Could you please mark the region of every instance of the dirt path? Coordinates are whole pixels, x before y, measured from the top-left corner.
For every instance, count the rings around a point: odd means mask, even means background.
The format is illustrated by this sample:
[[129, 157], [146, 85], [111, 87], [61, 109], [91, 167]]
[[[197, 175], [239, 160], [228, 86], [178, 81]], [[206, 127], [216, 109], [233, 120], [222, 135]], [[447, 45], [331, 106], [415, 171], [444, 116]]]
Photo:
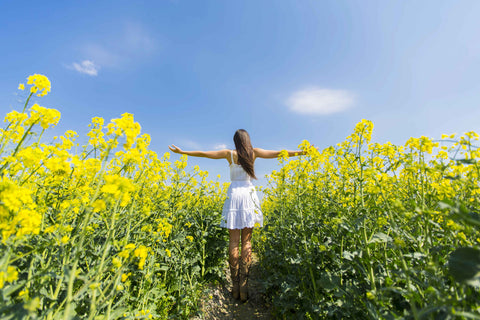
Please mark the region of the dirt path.
[[218, 319], [222, 320], [231, 319], [271, 319], [269, 306], [266, 304], [264, 295], [262, 294], [259, 281], [260, 277], [260, 272], [257, 257], [253, 254], [252, 264], [250, 268], [249, 281], [248, 279], [249, 289], [249, 298], [247, 302], [243, 303], [238, 300], [234, 300], [231, 295], [231, 283], [230, 274], [226, 265], [225, 271], [227, 275], [227, 283], [222, 285], [214, 286], [205, 291], [205, 298], [202, 302], [202, 315], [193, 319], [200, 319], [209, 320]]

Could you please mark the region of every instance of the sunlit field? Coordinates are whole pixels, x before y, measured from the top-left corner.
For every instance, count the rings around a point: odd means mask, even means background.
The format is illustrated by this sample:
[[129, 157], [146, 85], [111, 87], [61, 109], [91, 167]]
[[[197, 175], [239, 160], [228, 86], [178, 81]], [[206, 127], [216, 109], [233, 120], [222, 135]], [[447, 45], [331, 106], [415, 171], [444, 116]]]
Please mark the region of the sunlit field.
[[[18, 87], [26, 96], [24, 105], [6, 115], [0, 134], [0, 318], [5, 319], [186, 319], [198, 313], [205, 285], [225, 280], [228, 233], [219, 226], [227, 184], [221, 184], [199, 168], [187, 166], [187, 157], [171, 163], [168, 152], [160, 156], [148, 149], [151, 137], [141, 131], [132, 114], [126, 113], [108, 123], [102, 118], [93, 118], [86, 139], [89, 143], [80, 147], [76, 141], [78, 134], [71, 130], [49, 142], [42, 140], [44, 132], [60, 122], [60, 111], [29, 103], [33, 95], [40, 97], [49, 93], [51, 85], [46, 76], [34, 75]], [[263, 288], [271, 303], [275, 319], [427, 319], [480, 318], [480, 300], [478, 274], [480, 270], [480, 221], [478, 210], [480, 202], [478, 134], [444, 135], [437, 140], [426, 137], [410, 138], [404, 145], [380, 144], [370, 141], [374, 123], [362, 119], [351, 135], [337, 145], [319, 151], [305, 140], [299, 147], [308, 153], [295, 159], [279, 158], [281, 169], [270, 174], [268, 186], [263, 187], [264, 228], [255, 230], [253, 243], [262, 271]]]
[[265, 273], [263, 281], [279, 318], [388, 319], [426, 319], [479, 318], [480, 304], [478, 273], [480, 269], [480, 251], [476, 248], [480, 242], [478, 209], [480, 202], [478, 151], [478, 133], [469, 132], [462, 136], [446, 135], [435, 141], [426, 137], [408, 139], [404, 145], [380, 144], [370, 141], [374, 123], [363, 119], [345, 141], [319, 152], [306, 142], [301, 147], [310, 151], [306, 157], [290, 161], [281, 158], [282, 169], [270, 175], [271, 188], [266, 190], [263, 206], [267, 219], [265, 228], [257, 234], [260, 242], [257, 246]]

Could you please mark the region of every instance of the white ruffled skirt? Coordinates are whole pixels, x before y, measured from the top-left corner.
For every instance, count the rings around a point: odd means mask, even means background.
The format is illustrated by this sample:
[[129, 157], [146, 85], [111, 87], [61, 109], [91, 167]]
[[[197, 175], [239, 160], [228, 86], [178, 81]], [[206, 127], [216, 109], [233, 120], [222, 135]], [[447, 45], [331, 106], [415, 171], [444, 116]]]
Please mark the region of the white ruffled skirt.
[[250, 181], [232, 181], [227, 192], [227, 198], [224, 204], [222, 212], [222, 220], [220, 226], [229, 229], [238, 229], [258, 227], [263, 227], [263, 215], [261, 211], [260, 203], [254, 186]]

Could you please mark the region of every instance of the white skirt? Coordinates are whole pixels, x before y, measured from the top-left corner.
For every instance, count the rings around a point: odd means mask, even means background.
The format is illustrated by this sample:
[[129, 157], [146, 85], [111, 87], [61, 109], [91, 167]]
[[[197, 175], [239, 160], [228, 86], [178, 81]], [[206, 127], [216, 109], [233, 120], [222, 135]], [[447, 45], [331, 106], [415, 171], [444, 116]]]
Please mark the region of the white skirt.
[[224, 204], [222, 212], [222, 220], [220, 226], [229, 229], [234, 229], [253, 228], [254, 226], [261, 227], [263, 226], [263, 215], [261, 211], [260, 203], [254, 186], [250, 181], [232, 181], [227, 192], [227, 198]]

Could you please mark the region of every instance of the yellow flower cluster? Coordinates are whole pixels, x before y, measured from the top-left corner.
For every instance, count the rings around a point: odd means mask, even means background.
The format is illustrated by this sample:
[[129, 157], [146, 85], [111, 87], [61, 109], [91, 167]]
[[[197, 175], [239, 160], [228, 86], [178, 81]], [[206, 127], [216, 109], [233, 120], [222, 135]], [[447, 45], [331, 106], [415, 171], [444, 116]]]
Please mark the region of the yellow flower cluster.
[[107, 135], [111, 135], [122, 136], [124, 133], [126, 138], [126, 142], [123, 147], [127, 150], [131, 148], [136, 138], [139, 134], [141, 130], [140, 125], [136, 122], [134, 122], [134, 118], [132, 114], [128, 113], [124, 113], [120, 119], [113, 119], [112, 122], [107, 125], [108, 130]]
[[[458, 138], [457, 142], [449, 141], [455, 135], [442, 135], [443, 141], [434, 141], [429, 137], [411, 138], [402, 146], [396, 146], [389, 142], [382, 144], [370, 142], [374, 124], [367, 120], [362, 120], [355, 128], [354, 132], [334, 148], [330, 147], [319, 152], [312, 148], [308, 141], [303, 141], [299, 147], [306, 151], [307, 155], [287, 162], [285, 153], [278, 156], [283, 168], [279, 171], [273, 171], [269, 178], [269, 182], [276, 189], [266, 189], [263, 210], [266, 216], [281, 203], [289, 202], [293, 204], [300, 195], [304, 198], [312, 197], [311, 199], [321, 198], [323, 194], [328, 194], [328, 199], [339, 210], [366, 205], [367, 198], [370, 205], [379, 207], [387, 202], [394, 206], [400, 200], [405, 202], [409, 198], [419, 198], [418, 190], [422, 190], [421, 196], [434, 195], [437, 202], [443, 199], [450, 199], [461, 194], [467, 202], [476, 203], [480, 200], [480, 191], [476, 185], [480, 172], [476, 166], [454, 160], [453, 156], [477, 161], [480, 157], [478, 149], [471, 143], [479, 139], [475, 132], [468, 132]], [[439, 212], [433, 216], [437, 223], [442, 223], [443, 228], [456, 232], [459, 240], [467, 244], [468, 236], [459, 232], [453, 223], [444, 221], [445, 212]], [[377, 228], [386, 228], [391, 226], [391, 221], [384, 215], [375, 218]], [[338, 225], [337, 217], [326, 222], [335, 230]], [[465, 181], [471, 181], [471, 186], [465, 189]], [[406, 216], [407, 211], [402, 209]]]
[[120, 199], [120, 206], [126, 206], [129, 202], [131, 198], [131, 193], [135, 191], [135, 186], [130, 179], [117, 175], [106, 175], [104, 178], [106, 183], [102, 186], [101, 191], [106, 194], [109, 195], [115, 199]]
[[[49, 91], [50, 93], [51, 88], [51, 84], [49, 80], [46, 76], [38, 74], [35, 74], [28, 77], [27, 82], [28, 85], [32, 85], [31, 89], [31, 93], [37, 93], [37, 96], [41, 97], [47, 95]], [[24, 84], [19, 84], [19, 88], [20, 90], [24, 90], [25, 88]]]
[[23, 187], [17, 185], [6, 177], [0, 178], [0, 227], [2, 238], [4, 242], [13, 234], [20, 238], [27, 234], [39, 234], [42, 217], [41, 213], [36, 210], [36, 206], [31, 197], [31, 191]]
[[143, 245], [140, 245], [139, 247], [135, 249], [134, 254], [135, 257], [139, 258], [138, 267], [141, 270], [143, 270], [148, 253], [153, 253], [153, 251], [149, 248]]
[[32, 125], [39, 122], [43, 129], [48, 129], [51, 125], [54, 126], [59, 122], [61, 115], [59, 111], [55, 109], [45, 108], [38, 105], [39, 104], [34, 104], [31, 108], [30, 116], [25, 122], [26, 125]]
[[[44, 97], [50, 90], [50, 83], [45, 76], [35, 75], [28, 78], [32, 88], [22, 112], [10, 111], [4, 119], [5, 125], [0, 130], [0, 238], [6, 251], [0, 264], [0, 285], [8, 290], [19, 285], [15, 303], [24, 302], [22, 310], [34, 313], [43, 318], [55, 318], [58, 314], [74, 307], [68, 293], [85, 300], [81, 304], [90, 304], [90, 318], [107, 312], [105, 307], [113, 301], [125, 301], [130, 311], [145, 303], [135, 296], [144, 298], [139, 292], [150, 292], [154, 286], [163, 286], [168, 292], [165, 297], [179, 295], [179, 289], [165, 285], [187, 276], [192, 285], [189, 296], [194, 297], [200, 275], [185, 275], [187, 268], [177, 268], [173, 264], [194, 255], [197, 240], [191, 235], [185, 235], [184, 231], [188, 226], [189, 234], [196, 234], [199, 227], [196, 215], [208, 212], [208, 223], [217, 225], [212, 216], [218, 217], [219, 208], [224, 201], [227, 185], [207, 181], [208, 173], [197, 167], [188, 173], [186, 156], [173, 163], [169, 161], [169, 152], [160, 157], [148, 148], [152, 139], [146, 134], [140, 134], [141, 128], [131, 114], [126, 113], [109, 123], [98, 117], [93, 118], [87, 136], [88, 143], [82, 146], [77, 142], [79, 135], [71, 129], [54, 137], [52, 143], [44, 143], [42, 139], [44, 132], [57, 125], [61, 117], [60, 111], [43, 107], [36, 103], [30, 107], [28, 101], [34, 93]], [[48, 299], [56, 299], [63, 310], [38, 311], [40, 303], [48, 294]], [[164, 299], [165, 310], [180, 309], [169, 297]], [[178, 245], [185, 246], [182, 256], [171, 259]], [[91, 289], [88, 302], [81, 291]], [[17, 278], [30, 279], [23, 284], [15, 282]], [[153, 274], [162, 276], [153, 282]], [[41, 291], [41, 287], [49, 287], [48, 292]], [[62, 276], [56, 278], [50, 276], [54, 273]], [[21, 84], [18, 89], [25, 89], [26, 85]], [[113, 288], [113, 293], [104, 294]]]
[[166, 237], [167, 239], [172, 231], [172, 227], [174, 226], [168, 222], [167, 218], [161, 218], [155, 220], [157, 223], [157, 229], [155, 233], [155, 234], [159, 234], [164, 240], [165, 243], [166, 239]]
[[0, 289], [2, 289], [4, 287], [5, 283], [9, 282], [11, 283], [17, 280], [18, 278], [18, 270], [13, 266], [8, 266], [6, 272], [4, 271], [0, 271]]

